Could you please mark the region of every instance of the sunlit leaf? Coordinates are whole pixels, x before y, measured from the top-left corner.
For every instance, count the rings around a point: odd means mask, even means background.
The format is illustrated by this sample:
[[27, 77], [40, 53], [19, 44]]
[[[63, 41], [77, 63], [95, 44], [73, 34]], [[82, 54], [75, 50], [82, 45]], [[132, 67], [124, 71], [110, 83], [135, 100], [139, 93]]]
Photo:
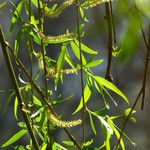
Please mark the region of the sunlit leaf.
[[[87, 103], [91, 95], [91, 91], [87, 83], [84, 90], [84, 99], [85, 105]], [[77, 112], [83, 108], [83, 98], [81, 98], [80, 102], [77, 108], [74, 112], [73, 114], [77, 113]]]
[[[73, 42], [69, 43], [71, 44], [72, 49], [74, 53], [78, 59], [79, 61], [80, 59], [80, 50], [78, 46]], [[82, 61], [83, 65], [86, 65], [86, 60], [84, 56], [83, 55], [82, 53]]]
[[[112, 120], [110, 119], [108, 119], [108, 122], [111, 127], [113, 130], [115, 134], [118, 139], [120, 138], [120, 132], [116, 129]], [[120, 144], [122, 148], [122, 150], [125, 150], [125, 145], [122, 139], [120, 140]]]
[[129, 108], [125, 110], [124, 114], [127, 116], [130, 114], [130, 111], [132, 115], [133, 114], [137, 112], [134, 110], [131, 112], [131, 108]]
[[[24, 1], [20, 1], [20, 2], [13, 13], [13, 16], [11, 20], [10, 31], [9, 30], [10, 34], [13, 30], [16, 24], [20, 19], [19, 20], [19, 16], [22, 10], [22, 8]], [[15, 6], [14, 3], [13, 5]]]
[[4, 7], [7, 3], [7, 1], [3, 1], [5, 2], [0, 3], [0, 8]]
[[59, 144], [55, 142], [54, 141], [52, 148], [54, 150], [68, 150], [66, 148]]
[[6, 142], [1, 146], [3, 148], [8, 146], [19, 140], [20, 138], [28, 132], [28, 130], [23, 129], [21, 130], [15, 134]]
[[18, 98], [16, 96], [14, 103], [14, 115], [17, 120], [18, 120], [18, 114], [17, 116], [18, 108]]
[[[81, 43], [81, 50], [87, 53], [92, 54], [98, 54], [98, 52], [94, 50], [91, 49], [85, 45], [86, 44]], [[79, 41], [75, 39], [74, 39], [76, 46], [79, 47]]]
[[40, 100], [35, 96], [33, 94], [33, 100], [36, 105], [41, 106], [42, 106], [42, 104]]
[[92, 61], [86, 64], [85, 67], [85, 68], [89, 68], [94, 67], [102, 63], [104, 61], [101, 59], [93, 61]]
[[90, 118], [90, 125], [92, 129], [92, 130], [96, 136], [96, 134], [97, 134], [93, 120], [91, 113], [88, 113]]
[[102, 85], [111, 90], [115, 92], [115, 93], [119, 95], [128, 103], [128, 100], [126, 96], [113, 84], [107, 80], [101, 77], [92, 75], [93, 79], [100, 85]]
[[92, 138], [91, 140], [84, 143], [83, 142], [83, 146], [87, 147], [91, 145], [92, 144], [94, 140]]
[[47, 143], [43, 144], [40, 150], [46, 150], [47, 146]]
[[70, 147], [74, 146], [74, 143], [71, 141], [62, 141], [62, 143], [68, 146], [72, 146]]

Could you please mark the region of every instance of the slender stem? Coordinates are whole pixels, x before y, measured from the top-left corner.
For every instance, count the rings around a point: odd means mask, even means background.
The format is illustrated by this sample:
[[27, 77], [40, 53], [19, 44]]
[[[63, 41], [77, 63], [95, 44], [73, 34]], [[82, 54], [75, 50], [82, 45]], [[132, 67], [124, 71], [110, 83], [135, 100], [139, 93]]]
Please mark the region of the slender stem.
[[[29, 36], [29, 41], [28, 39], [29, 45], [29, 53], [30, 67], [30, 77], [33, 78], [33, 53], [32, 55], [33, 51], [33, 45], [32, 40], [30, 34]], [[31, 84], [30, 83], [31, 87], [31, 96], [30, 94], [31, 102], [30, 100], [31, 106], [31, 112], [33, 112], [33, 85]], [[31, 10], [32, 12], [31, 4], [31, 0], [29, 0], [29, 17], [28, 15], [29, 19], [29, 22], [31, 22]], [[32, 125], [32, 130], [33, 128], [33, 118], [31, 119]]]
[[110, 11], [112, 23], [113, 35], [114, 39], [114, 43], [116, 43], [117, 42], [116, 35], [115, 25], [114, 20], [113, 10], [112, 6], [112, 2], [110, 0]]
[[[15, 57], [12, 47], [10, 46], [8, 42], [5, 41], [5, 43], [9, 49], [15, 59], [17, 66], [18, 64], [19, 69], [20, 69], [24, 72], [26, 76], [30, 81], [33, 86], [35, 91], [40, 95], [43, 101], [46, 105], [47, 107], [48, 105], [48, 109], [54, 114], [57, 115], [49, 103], [42, 91], [35, 83], [32, 78], [31, 78], [29, 74], [26, 70], [24, 65], [22, 63], [20, 59]], [[66, 132], [68, 136], [74, 144], [75, 146], [76, 144], [76, 147], [80, 150], [81, 148], [80, 149], [80, 144], [78, 142], [75, 138], [70, 138], [73, 137], [74, 137], [71, 132], [68, 131], [67, 128], [63, 128], [65, 132]]]
[[[149, 65], [150, 49], [150, 23], [149, 25], [149, 32], [148, 43], [147, 52], [145, 58], [145, 66], [144, 70], [143, 81], [142, 86], [139, 93], [138, 94], [136, 99], [133, 105], [132, 106], [128, 116], [126, 118], [123, 124], [122, 130], [121, 131], [120, 136], [116, 145], [114, 149], [114, 150], [118, 150], [120, 142], [122, 138], [124, 131], [129, 120], [131, 115], [132, 115], [132, 113], [137, 104], [140, 99], [141, 95], [142, 97], [142, 107], [141, 107], [143, 110], [144, 106], [145, 90], [146, 86], [146, 82], [148, 69]], [[142, 30], [142, 35], [143, 33], [145, 38], [146, 37], [144, 33]], [[143, 40], [145, 41], [146, 38]]]
[[[147, 52], [145, 58], [145, 67], [143, 80], [142, 91], [143, 91], [142, 102], [141, 108], [143, 111], [144, 107], [145, 96], [146, 82], [148, 69], [149, 65], [150, 55], [150, 23], [149, 26], [149, 33], [148, 42], [146, 42], [145, 43], [146, 46], [146, 43], [148, 43], [147, 46]], [[142, 35], [144, 35], [145, 35], [143, 30], [140, 31], [142, 31]], [[145, 42], [144, 36], [143, 37], [143, 38]]]
[[78, 149], [79, 150], [81, 150], [81, 148], [79, 144], [76, 140], [74, 136], [71, 134], [70, 133], [65, 127], [64, 129], [68, 136], [74, 144]]
[[109, 2], [106, 2], [105, 5], [106, 17], [108, 29], [108, 51], [109, 49], [108, 54], [108, 60], [107, 65], [105, 78], [109, 81], [112, 81], [111, 72], [112, 57], [112, 38], [113, 40], [112, 35], [112, 28], [111, 15], [109, 6]]
[[[42, 38], [41, 40], [41, 48], [42, 58], [44, 69], [44, 77], [45, 91], [45, 96], [47, 100], [48, 98], [48, 87], [47, 72], [46, 66], [45, 53], [45, 48], [44, 43]], [[44, 5], [42, 0], [42, 7], [41, 9], [39, 0], [38, 1], [39, 18], [40, 22], [39, 20], [40, 31], [43, 32], [44, 30]], [[47, 123], [47, 131], [49, 139], [48, 141], [50, 142], [50, 150], [52, 150], [52, 144], [51, 133], [49, 125], [49, 120]]]
[[80, 73], [81, 77], [80, 75], [81, 82], [80, 80], [81, 84], [82, 99], [83, 105], [83, 110], [82, 119], [82, 123], [83, 131], [82, 129], [83, 133], [82, 132], [83, 136], [82, 134], [83, 138], [83, 144], [85, 141], [85, 122], [86, 108], [84, 93], [84, 86], [83, 71], [83, 62], [82, 57], [81, 44], [81, 40], [80, 25], [80, 0], [76, 0], [77, 12], [77, 31], [79, 44], [80, 56], [80, 68], [81, 66]]
[[24, 110], [25, 108], [25, 104], [23, 103], [23, 99], [21, 94], [19, 88], [15, 73], [11, 62], [9, 54], [7, 49], [7, 45], [5, 41], [5, 40], [1, 27], [0, 28], [0, 41], [2, 49], [4, 56], [6, 62], [10, 77], [12, 83], [13, 83], [15, 90], [18, 100], [20, 109], [25, 122], [29, 133], [31, 137], [33, 144], [34, 148], [37, 150], [39, 150], [39, 146], [35, 135], [33, 131], [31, 126], [29, 117], [28, 116]]

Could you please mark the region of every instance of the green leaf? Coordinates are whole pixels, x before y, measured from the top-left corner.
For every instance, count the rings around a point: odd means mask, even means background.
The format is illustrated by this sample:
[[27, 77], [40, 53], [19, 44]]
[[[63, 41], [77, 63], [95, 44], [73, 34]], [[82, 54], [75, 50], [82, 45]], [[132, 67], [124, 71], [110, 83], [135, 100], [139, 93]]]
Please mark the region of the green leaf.
[[[21, 1], [20, 2], [13, 13], [13, 16], [11, 20], [10, 31], [9, 30], [10, 34], [13, 30], [17, 22], [21, 20], [20, 19], [19, 17], [22, 9], [23, 3], [24, 1], [23, 0]], [[14, 4], [13, 3], [13, 5], [14, 5]]]
[[43, 144], [40, 150], [46, 150], [47, 146], [47, 143]]
[[14, 135], [6, 142], [1, 146], [3, 148], [8, 146], [19, 140], [20, 138], [28, 132], [28, 130], [23, 129], [21, 130]]
[[[81, 44], [81, 50], [82, 50], [87, 53], [92, 54], [98, 54], [97, 51], [91, 49], [82, 43]], [[79, 41], [75, 39], [74, 38], [75, 43], [77, 46], [78, 48], [79, 46]]]
[[106, 116], [106, 114], [107, 114], [109, 110], [109, 106], [107, 104], [107, 106], [98, 110], [93, 113], [95, 113], [100, 116]]
[[130, 114], [133, 114], [137, 112], [134, 110], [131, 112], [131, 108], [127, 108], [129, 109], [126, 109], [124, 113], [126, 117], [127, 116], [128, 116], [130, 112], [132, 113]]
[[17, 112], [18, 110], [18, 98], [16, 96], [14, 103], [14, 115], [17, 120], [18, 120]]
[[41, 106], [42, 106], [42, 104], [40, 100], [35, 96], [33, 94], [33, 100], [36, 105]]
[[109, 89], [113, 91], [117, 94], [120, 95], [128, 104], [128, 99], [127, 98], [115, 85], [103, 78], [98, 76], [95, 76], [91, 74], [91, 75], [96, 82], [101, 86], [101, 85], [104, 86]]
[[[120, 132], [116, 129], [112, 120], [110, 119], [108, 119], [108, 122], [111, 127], [113, 130], [115, 134], [118, 139], [120, 138]], [[122, 148], [122, 150], [125, 150], [125, 146], [123, 140], [121, 138], [120, 144]]]
[[84, 143], [83, 142], [83, 146], [87, 147], [91, 145], [92, 144], [94, 140], [92, 138], [91, 140]]
[[68, 150], [66, 148], [59, 144], [55, 142], [54, 141], [52, 148], [54, 150]]
[[15, 92], [12, 92], [9, 96], [4, 107], [4, 109], [2, 114], [4, 115], [9, 104], [12, 98], [15, 94]]
[[[80, 51], [78, 46], [76, 46], [78, 45], [73, 42], [70, 42], [72, 49], [74, 53], [78, 59], [79, 61], [80, 59]], [[83, 65], [86, 65], [86, 60], [84, 56], [83, 55], [82, 53], [82, 59]]]
[[90, 125], [92, 129], [92, 130], [96, 136], [96, 133], [97, 135], [95, 127], [92, 116], [90, 112], [88, 112], [90, 119]]
[[16, 37], [15, 36], [14, 49], [14, 53], [17, 58], [18, 52], [18, 51], [21, 39], [23, 34], [24, 34], [26, 26], [22, 26], [19, 30], [19, 31]]
[[58, 73], [63, 67], [65, 58], [66, 50], [66, 44], [63, 44], [61, 50], [61, 52], [58, 59], [57, 63], [57, 67]]
[[107, 130], [110, 134], [111, 136], [113, 134], [113, 130], [111, 126], [103, 119], [103, 117], [97, 115], [97, 117], [100, 121], [106, 128]]
[[85, 68], [89, 68], [94, 67], [102, 63], [103, 61], [104, 60], [101, 59], [97, 60], [90, 62], [85, 65]]
[[[87, 83], [84, 90], [84, 99], [85, 105], [87, 103], [91, 95], [91, 91]], [[83, 98], [81, 98], [80, 102], [77, 108], [74, 112], [73, 114], [77, 113], [78, 111], [82, 109], [83, 105]]]
[[75, 68], [75, 64], [74, 63], [68, 54], [66, 54], [65, 57], [65, 59], [69, 65], [73, 68]]
[[102, 126], [103, 124], [108, 131], [109, 131], [110, 135], [114, 134], [113, 133], [113, 131], [110, 125], [106, 122], [104, 118], [98, 115], [94, 112], [93, 112], [88, 109], [86, 110], [97, 118], [99, 119], [102, 124]]
[[61, 142], [67, 146], [72, 146], [70, 147], [74, 146], [74, 143], [72, 141], [63, 141]]
[[4, 7], [7, 3], [7, 1], [5, 1], [0, 4], [0, 8]]

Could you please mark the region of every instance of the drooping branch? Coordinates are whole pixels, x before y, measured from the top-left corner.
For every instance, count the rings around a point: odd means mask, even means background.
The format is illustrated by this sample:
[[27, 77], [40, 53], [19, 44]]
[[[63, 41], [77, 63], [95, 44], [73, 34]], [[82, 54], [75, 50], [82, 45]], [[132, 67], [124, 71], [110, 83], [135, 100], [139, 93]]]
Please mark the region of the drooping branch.
[[10, 77], [11, 81], [14, 86], [16, 94], [18, 99], [19, 105], [22, 115], [27, 127], [29, 133], [33, 143], [34, 148], [37, 150], [39, 150], [39, 145], [35, 135], [32, 129], [32, 127], [30, 123], [30, 120], [28, 116], [24, 110], [25, 108], [25, 104], [24, 104], [22, 96], [20, 92], [18, 84], [14, 70], [11, 62], [9, 54], [7, 49], [7, 45], [5, 41], [5, 40], [1, 27], [0, 28], [0, 41], [2, 49], [6, 63]]
[[144, 37], [146, 37], [143, 30], [140, 31], [142, 31], [142, 35], [144, 35], [143, 38], [147, 48], [147, 52], [145, 58], [145, 65], [144, 69], [143, 82], [140, 90], [138, 94], [136, 99], [135, 100], [133, 105], [132, 106], [130, 111], [123, 124], [122, 131], [121, 129], [120, 136], [116, 145], [114, 149], [114, 150], [118, 150], [119, 148], [120, 142], [122, 138], [124, 131], [129, 120], [132, 114], [132, 113], [140, 99], [141, 95], [142, 97], [142, 103], [141, 108], [143, 111], [144, 107], [145, 92], [146, 86], [146, 82], [148, 70], [150, 57], [150, 23], [149, 25], [149, 29], [148, 42], [146, 42], [146, 38]]
[[111, 72], [112, 58], [112, 39], [113, 41], [112, 30], [113, 30], [112, 27], [111, 16], [109, 2], [106, 2], [105, 5], [106, 17], [108, 29], [108, 46], [107, 44], [108, 50], [108, 58], [106, 72], [105, 77], [108, 81], [112, 81]]
[[[45, 96], [45, 94], [43, 94], [42, 90], [38, 87], [30, 76], [30, 75], [27, 71], [25, 67], [22, 63], [20, 59], [18, 57], [16, 58], [15, 56], [12, 48], [7, 41], [4, 41], [6, 46], [7, 46], [15, 59], [16, 63], [17, 64], [19, 69], [20, 69], [24, 72], [26, 76], [29, 80], [31, 84], [32, 84], [35, 91], [39, 94], [43, 101], [46, 105], [48, 108], [48, 109], [50, 112], [51, 113], [58, 119], [60, 120], [58, 121], [62, 121], [58, 118], [58, 116], [55, 111], [54, 111], [52, 107]], [[63, 128], [71, 140], [78, 149], [81, 150], [80, 145], [76, 139], [74, 137], [67, 129], [68, 128], [63, 127]], [[80, 121], [79, 124], [81, 123]]]
[[81, 81], [80, 79], [81, 87], [82, 99], [83, 107], [83, 111], [82, 124], [83, 130], [82, 130], [83, 132], [83, 136], [82, 134], [83, 138], [83, 144], [85, 141], [85, 122], [86, 108], [84, 93], [84, 83], [83, 79], [84, 81], [83, 76], [83, 64], [82, 55], [81, 44], [81, 40], [80, 25], [80, 0], [76, 0], [77, 12], [77, 31], [79, 44], [80, 58], [80, 75], [81, 75], [80, 77]]

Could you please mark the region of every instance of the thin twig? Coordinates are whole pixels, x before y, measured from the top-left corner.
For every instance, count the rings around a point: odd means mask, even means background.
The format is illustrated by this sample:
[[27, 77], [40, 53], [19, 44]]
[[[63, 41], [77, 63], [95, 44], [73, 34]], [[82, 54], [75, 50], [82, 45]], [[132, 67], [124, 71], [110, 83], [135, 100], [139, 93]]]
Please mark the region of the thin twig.
[[[24, 72], [27, 78], [29, 79], [35, 90], [41, 97], [43, 101], [48, 107], [51, 112], [56, 115], [57, 115], [49, 103], [45, 96], [41, 90], [35, 83], [31, 78], [29, 74], [26, 70], [24, 65], [22, 63], [19, 58], [16, 58], [13, 52], [13, 50], [11, 46], [10, 46], [8, 42], [5, 42], [5, 43], [9, 49], [15, 59], [16, 63], [20, 69]], [[78, 142], [75, 138], [70, 138], [71, 136], [74, 137], [67, 129], [68, 128], [63, 128], [67, 134], [67, 135], [71, 135], [69, 137], [76, 147], [80, 150], [81, 148], [80, 149], [80, 144]]]
[[116, 43], [117, 42], [116, 35], [115, 25], [114, 20], [113, 10], [112, 6], [112, 2], [110, 0], [110, 11], [112, 23], [113, 35], [114, 39], [114, 43]]
[[[30, 67], [30, 77], [33, 78], [33, 45], [32, 40], [30, 35], [29, 37], [29, 41], [28, 39], [29, 45], [29, 53]], [[33, 85], [31, 84], [30, 83], [31, 87], [31, 93], [30, 97], [31, 101], [30, 104], [31, 102], [31, 112], [33, 112]], [[31, 21], [31, 14], [32, 10], [31, 5], [31, 0], [29, 0], [29, 16], [28, 17], [30, 23]], [[32, 125], [32, 130], [33, 128], [33, 118], [31, 119]]]
[[25, 108], [25, 104], [24, 104], [22, 96], [20, 92], [18, 84], [14, 70], [11, 62], [9, 54], [7, 49], [7, 45], [1, 28], [0, 26], [0, 41], [2, 49], [4, 56], [7, 66], [11, 80], [14, 86], [15, 90], [18, 100], [20, 109], [25, 122], [29, 133], [33, 143], [34, 148], [37, 150], [39, 150], [39, 147], [38, 142], [34, 133], [31, 126], [29, 117], [28, 116], [24, 110]]
[[[114, 148], [114, 150], [118, 150], [120, 142], [122, 138], [124, 131], [129, 120], [131, 115], [132, 115], [132, 113], [137, 104], [140, 99], [141, 95], [142, 97], [142, 104], [141, 108], [143, 111], [144, 105], [145, 94], [146, 82], [148, 69], [149, 65], [150, 49], [150, 23], [149, 26], [149, 31], [148, 42], [145, 43], [148, 43], [147, 52], [145, 58], [145, 66], [144, 70], [143, 81], [142, 86], [139, 93], [138, 94], [136, 99], [132, 107], [131, 108], [131, 109], [123, 124], [122, 131], [121, 129], [120, 136], [116, 145]], [[142, 35], [143, 33], [145, 38], [146, 37], [144, 33], [141, 29]], [[145, 41], [146, 38], [143, 40]]]
[[[42, 58], [44, 69], [44, 77], [45, 91], [45, 96], [47, 100], [48, 98], [48, 87], [47, 72], [46, 66], [45, 53], [45, 48], [44, 43], [42, 38], [41, 40], [41, 48]], [[39, 20], [40, 25], [39, 23], [40, 28], [40, 32], [43, 32], [44, 30], [44, 5], [42, 0], [42, 9], [40, 6], [40, 2], [38, 2], [39, 18], [40, 22]], [[52, 150], [52, 142], [51, 133], [49, 125], [49, 121], [47, 121], [47, 131], [49, 140], [48, 140], [50, 143], [50, 150]]]
[[106, 17], [108, 29], [108, 60], [107, 64], [106, 73], [105, 77], [107, 80], [112, 82], [111, 71], [112, 57], [112, 38], [113, 40], [112, 35], [112, 28], [111, 15], [109, 6], [109, 2], [106, 2], [105, 5]]
[[83, 111], [82, 124], [83, 130], [82, 129], [83, 134], [82, 132], [83, 140], [83, 144], [85, 141], [85, 122], [86, 108], [84, 93], [84, 86], [83, 71], [83, 64], [82, 55], [81, 44], [81, 40], [80, 25], [80, 0], [76, 0], [77, 12], [77, 31], [79, 44], [80, 58], [80, 68], [81, 66], [80, 73], [81, 77], [80, 75], [81, 82], [80, 80], [81, 86], [82, 97], [83, 107]]

